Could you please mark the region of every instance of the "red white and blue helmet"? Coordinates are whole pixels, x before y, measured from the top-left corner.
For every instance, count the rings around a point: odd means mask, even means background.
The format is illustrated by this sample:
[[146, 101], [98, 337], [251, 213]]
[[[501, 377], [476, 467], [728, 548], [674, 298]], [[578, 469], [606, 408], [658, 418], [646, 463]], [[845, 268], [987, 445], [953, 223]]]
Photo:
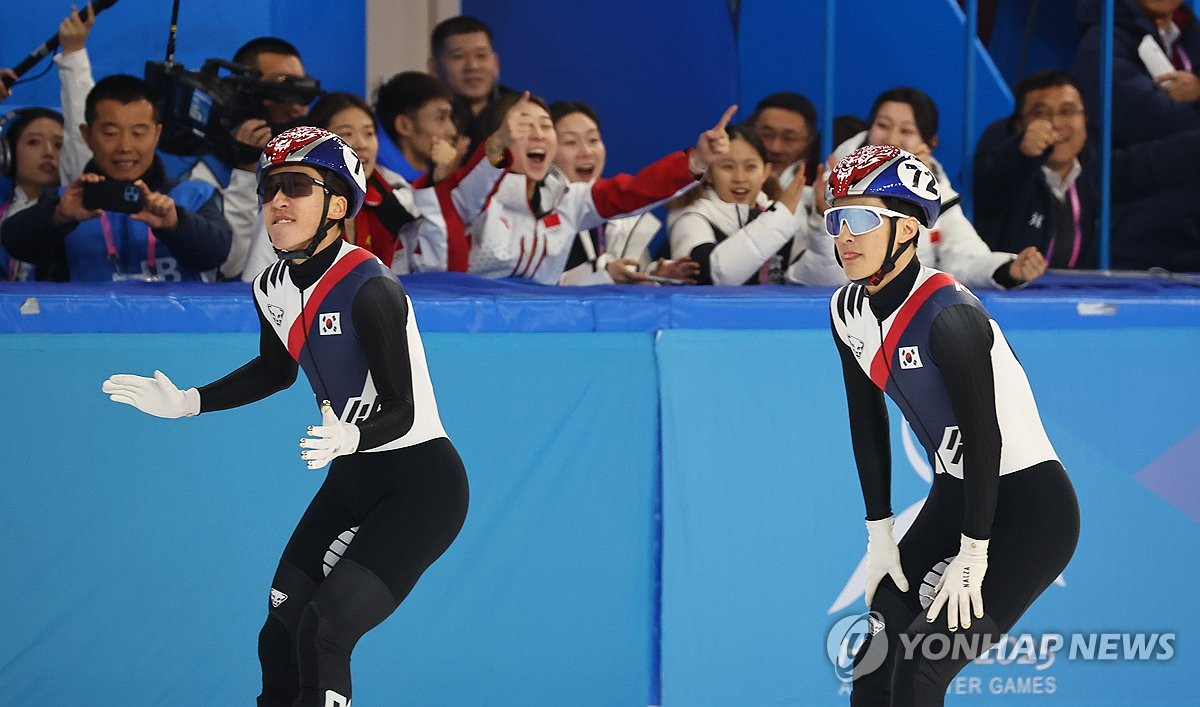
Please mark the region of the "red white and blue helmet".
[[257, 177], [260, 183], [264, 174], [273, 168], [289, 164], [301, 164], [320, 169], [332, 174], [344, 182], [351, 196], [347, 218], [352, 218], [357, 214], [364, 202], [366, 193], [366, 177], [361, 160], [356, 153], [341, 137], [324, 129], [308, 126], [299, 126], [288, 129], [271, 139], [264, 148], [257, 167]]
[[942, 205], [936, 179], [930, 169], [914, 155], [895, 146], [883, 145], [867, 145], [857, 149], [838, 162], [827, 181], [825, 200], [832, 206], [841, 197], [854, 196], [891, 197], [919, 205], [924, 215], [923, 226], [931, 227], [937, 220]]

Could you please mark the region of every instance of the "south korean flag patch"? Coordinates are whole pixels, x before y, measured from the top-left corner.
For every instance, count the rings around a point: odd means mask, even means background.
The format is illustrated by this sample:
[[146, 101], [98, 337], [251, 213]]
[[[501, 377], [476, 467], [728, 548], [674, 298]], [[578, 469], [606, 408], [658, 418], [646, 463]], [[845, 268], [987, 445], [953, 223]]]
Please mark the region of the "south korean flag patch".
[[911, 369], [922, 368], [922, 364], [917, 346], [899, 347], [899, 361], [901, 369]]
[[323, 336], [330, 335], [341, 335], [340, 320], [340, 312], [332, 312], [330, 313], [323, 313], [319, 314], [319, 335]]

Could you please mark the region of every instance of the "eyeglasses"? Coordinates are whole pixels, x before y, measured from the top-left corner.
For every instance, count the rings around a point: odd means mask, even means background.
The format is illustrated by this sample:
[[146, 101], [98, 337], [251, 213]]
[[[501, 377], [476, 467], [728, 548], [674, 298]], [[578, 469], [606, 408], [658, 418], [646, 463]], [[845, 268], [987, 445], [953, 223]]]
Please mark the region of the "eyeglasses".
[[288, 198], [297, 198], [310, 196], [313, 192], [314, 185], [325, 188], [325, 183], [321, 180], [300, 172], [280, 172], [266, 176], [261, 180], [258, 190], [260, 203], [264, 204], [272, 201], [281, 189]]
[[852, 235], [858, 236], [868, 233], [882, 225], [884, 216], [908, 219], [909, 215], [887, 209], [863, 205], [834, 207], [825, 212], [825, 226], [827, 234], [835, 238], [839, 236], [844, 225]]
[[1026, 112], [1023, 116], [1026, 121], [1033, 120], [1048, 120], [1052, 121], [1056, 117], [1061, 119], [1068, 120], [1085, 115], [1085, 111], [1084, 107], [1077, 105], [1062, 105], [1057, 110], [1053, 110], [1047, 106], [1038, 106]]

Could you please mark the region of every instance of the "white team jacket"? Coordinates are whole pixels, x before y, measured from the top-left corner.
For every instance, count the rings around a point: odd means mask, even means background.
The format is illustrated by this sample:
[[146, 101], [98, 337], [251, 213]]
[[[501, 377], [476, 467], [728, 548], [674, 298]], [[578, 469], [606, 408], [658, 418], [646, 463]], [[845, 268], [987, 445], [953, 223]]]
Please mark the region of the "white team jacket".
[[706, 243], [717, 243], [714, 227], [726, 235], [726, 239], [715, 246], [710, 254], [710, 268], [715, 285], [741, 285], [786, 244], [792, 241], [788, 263], [798, 256], [796, 233], [804, 233], [807, 209], [802, 201], [795, 215], [779, 202], [772, 203], [763, 193], [759, 193], [756, 208], [768, 209], [748, 223], [750, 207], [722, 201], [711, 187], [707, 187], [702, 198], [678, 210], [670, 219], [669, 237], [672, 257], [679, 258], [690, 254], [694, 248]]
[[616, 259], [638, 259], [641, 272], [651, 272], [650, 257], [648, 247], [661, 226], [661, 221], [651, 213], [644, 212], [638, 215], [610, 220], [605, 223], [606, 253], [596, 254], [591, 240], [585, 230], [577, 234], [588, 260], [564, 272], [559, 281], [560, 285], [576, 286], [587, 285], [612, 284], [613, 280], [605, 267]]
[[592, 183], [568, 182], [554, 169], [540, 187], [540, 202], [545, 215], [535, 219], [526, 194], [527, 177], [513, 172], [504, 176], [483, 212], [467, 229], [471, 239], [469, 272], [488, 278], [518, 277], [549, 285], [559, 283], [576, 234], [617, 217], [640, 214], [676, 197], [697, 184], [688, 167], [688, 154], [679, 151], [651, 164], [635, 175], [619, 175]]

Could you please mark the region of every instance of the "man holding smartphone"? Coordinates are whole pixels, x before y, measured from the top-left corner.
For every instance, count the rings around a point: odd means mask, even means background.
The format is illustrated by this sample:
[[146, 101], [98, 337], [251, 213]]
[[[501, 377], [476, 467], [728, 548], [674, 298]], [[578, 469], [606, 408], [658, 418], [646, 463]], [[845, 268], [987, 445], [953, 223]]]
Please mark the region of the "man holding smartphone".
[[153, 94], [142, 79], [128, 75], [111, 75], [96, 83], [87, 96], [84, 124], [78, 127], [93, 156], [81, 175], [54, 196], [44, 195], [38, 204], [8, 219], [0, 230], [0, 240], [9, 253], [22, 260], [49, 265], [49, 271], [71, 281], [140, 280], [206, 280], [228, 255], [232, 230], [223, 215], [221, 194], [213, 185], [193, 180], [171, 181], [155, 151], [162, 130]]

